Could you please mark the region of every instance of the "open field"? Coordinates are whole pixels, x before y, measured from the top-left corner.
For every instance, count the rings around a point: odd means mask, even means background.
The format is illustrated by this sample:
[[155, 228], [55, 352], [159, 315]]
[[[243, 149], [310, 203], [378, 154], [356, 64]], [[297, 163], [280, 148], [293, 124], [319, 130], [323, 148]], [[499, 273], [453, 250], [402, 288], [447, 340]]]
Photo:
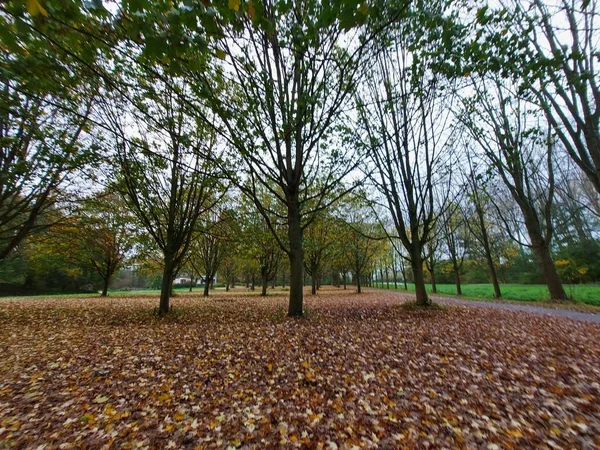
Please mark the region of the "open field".
[[[504, 300], [510, 300], [531, 302], [548, 301], [549, 297], [548, 291], [546, 285], [533, 285], [501, 284], [501, 290]], [[565, 290], [575, 301], [587, 304], [600, 306], [600, 285], [564, 285]], [[487, 300], [493, 300], [493, 288], [492, 284], [462, 284], [463, 297]], [[438, 294], [445, 295], [456, 295], [456, 286], [453, 284], [437, 284]], [[409, 283], [407, 288], [410, 292], [414, 291], [414, 285]], [[398, 290], [404, 290], [404, 284], [398, 283]], [[394, 283], [389, 283], [390, 289], [394, 289]], [[428, 292], [431, 292], [431, 285], [427, 285]], [[387, 282], [382, 285], [387, 288]]]
[[235, 295], [219, 292], [210, 299], [180, 294], [173, 299], [174, 314], [161, 320], [151, 314], [159, 299], [156, 295], [101, 298], [5, 299], [0, 303], [0, 344], [3, 354], [0, 364], [0, 448], [92, 448], [155, 449], [178, 448], [442, 448], [592, 448], [600, 443], [600, 326], [528, 314], [477, 308], [453, 307], [425, 311], [402, 307], [398, 294], [371, 292], [361, 296], [329, 288], [316, 297], [306, 296], [307, 318], [290, 319], [285, 316], [286, 300], [282, 295], [263, 298], [239, 290]]

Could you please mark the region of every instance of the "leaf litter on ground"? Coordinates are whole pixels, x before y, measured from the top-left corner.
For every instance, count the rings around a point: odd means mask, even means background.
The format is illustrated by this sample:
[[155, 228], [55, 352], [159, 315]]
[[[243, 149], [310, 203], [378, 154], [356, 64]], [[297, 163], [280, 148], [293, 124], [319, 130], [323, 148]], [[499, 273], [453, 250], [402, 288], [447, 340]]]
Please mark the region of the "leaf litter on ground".
[[283, 295], [261, 296], [223, 292], [208, 298], [180, 295], [173, 298], [174, 314], [161, 320], [151, 314], [158, 300], [153, 296], [98, 298], [12, 299], [0, 301], [0, 342], [3, 356], [0, 362], [0, 448], [88, 449], [321, 448], [592, 448], [600, 446], [600, 325], [516, 312], [453, 306], [430, 310], [402, 307], [397, 294], [374, 292], [359, 295], [332, 287], [314, 296], [306, 295], [307, 318], [295, 319], [285, 317], [286, 299]]

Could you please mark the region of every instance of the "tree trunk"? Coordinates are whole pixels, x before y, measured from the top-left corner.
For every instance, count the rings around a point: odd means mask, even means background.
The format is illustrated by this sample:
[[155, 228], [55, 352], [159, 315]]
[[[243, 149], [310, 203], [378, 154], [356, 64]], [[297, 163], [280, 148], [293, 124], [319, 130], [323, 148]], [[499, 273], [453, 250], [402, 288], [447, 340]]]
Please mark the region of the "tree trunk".
[[290, 203], [288, 206], [288, 236], [290, 247], [289, 252], [290, 274], [290, 292], [288, 312], [288, 316], [301, 316], [303, 313], [303, 272], [304, 258], [302, 242], [303, 240], [298, 199], [296, 194], [296, 198], [290, 199]]
[[361, 277], [359, 273], [356, 273], [356, 291], [359, 295], [361, 292]]
[[[414, 250], [411, 259], [411, 265], [413, 272], [415, 287], [416, 303], [421, 306], [429, 306], [430, 302], [426, 290], [423, 266], [423, 260], [421, 254], [421, 249], [419, 248]], [[406, 285], [406, 278], [405, 280], [405, 287]]]
[[165, 262], [161, 287], [161, 293], [159, 307], [159, 315], [164, 315], [169, 312], [170, 304], [169, 300], [171, 295], [174, 269], [173, 259], [169, 254], [164, 257]]
[[207, 278], [204, 285], [203, 297], [208, 297], [209, 295], [209, 291], [210, 285]]
[[227, 280], [226, 287], [226, 292], [229, 292], [230, 288], [229, 280], [228, 282]]
[[535, 257], [542, 270], [545, 281], [549, 291], [551, 300], [557, 300], [564, 301], [569, 299], [563, 287], [550, 253], [549, 249], [547, 245], [543, 245], [541, 246], [537, 246], [532, 248]]
[[312, 295], [316, 295], [317, 291], [317, 281], [315, 276], [311, 276], [311, 293]]
[[458, 296], [462, 296], [462, 291], [460, 275], [460, 270], [456, 261], [455, 259], [453, 262], [454, 271], [455, 275], [455, 281], [457, 294]]
[[344, 272], [342, 276], [343, 282], [343, 289], [346, 290], [347, 288], [347, 272]]
[[498, 279], [491, 251], [487, 229], [485, 222], [482, 208], [476, 203], [476, 212], [478, 217], [480, 230], [481, 230], [481, 240], [485, 255], [486, 260], [494, 290], [494, 299], [501, 299], [502, 296]]
[[268, 278], [266, 274], [263, 274], [261, 278], [262, 279], [261, 296], [267, 296], [268, 280]]
[[110, 276], [106, 277], [105, 277], [103, 281], [103, 287], [101, 295], [101, 297], [106, 297], [108, 294], [108, 289], [110, 281]]
[[435, 270], [433, 267], [428, 271], [430, 272], [432, 288], [432, 293], [436, 294], [437, 292], [437, 287], [435, 275]]

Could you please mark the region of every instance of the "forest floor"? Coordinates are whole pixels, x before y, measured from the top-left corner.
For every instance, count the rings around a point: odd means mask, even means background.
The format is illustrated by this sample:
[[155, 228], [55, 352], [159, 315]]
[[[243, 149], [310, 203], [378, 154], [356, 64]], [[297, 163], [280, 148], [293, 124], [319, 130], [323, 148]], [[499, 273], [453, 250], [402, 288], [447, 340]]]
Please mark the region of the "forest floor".
[[121, 448], [125, 449], [214, 448], [488, 448], [593, 448], [600, 445], [600, 325], [567, 319], [506, 310], [449, 305], [428, 311], [405, 307], [399, 293], [373, 291], [360, 295], [330, 288], [315, 296], [306, 295], [306, 318], [292, 319], [285, 316], [287, 301], [282, 294], [262, 298], [245, 292], [219, 293], [206, 300], [197, 294], [173, 297], [174, 313], [160, 320], [152, 314], [159, 301], [157, 295], [81, 299], [73, 298], [3, 299], [0, 308], [0, 448]]

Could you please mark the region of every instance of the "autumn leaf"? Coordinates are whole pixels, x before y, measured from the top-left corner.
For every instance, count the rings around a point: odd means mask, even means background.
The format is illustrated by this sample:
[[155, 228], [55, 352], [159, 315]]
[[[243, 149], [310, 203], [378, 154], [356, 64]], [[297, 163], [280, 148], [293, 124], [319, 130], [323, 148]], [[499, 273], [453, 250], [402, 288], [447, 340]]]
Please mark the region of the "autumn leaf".
[[44, 7], [40, 4], [38, 0], [25, 0], [26, 8], [30, 15], [34, 17], [39, 15], [40, 14], [45, 17], [47, 17], [48, 13]]
[[238, 11], [240, 6], [240, 0], [228, 0], [228, 5], [229, 9], [231, 9], [235, 11]]

